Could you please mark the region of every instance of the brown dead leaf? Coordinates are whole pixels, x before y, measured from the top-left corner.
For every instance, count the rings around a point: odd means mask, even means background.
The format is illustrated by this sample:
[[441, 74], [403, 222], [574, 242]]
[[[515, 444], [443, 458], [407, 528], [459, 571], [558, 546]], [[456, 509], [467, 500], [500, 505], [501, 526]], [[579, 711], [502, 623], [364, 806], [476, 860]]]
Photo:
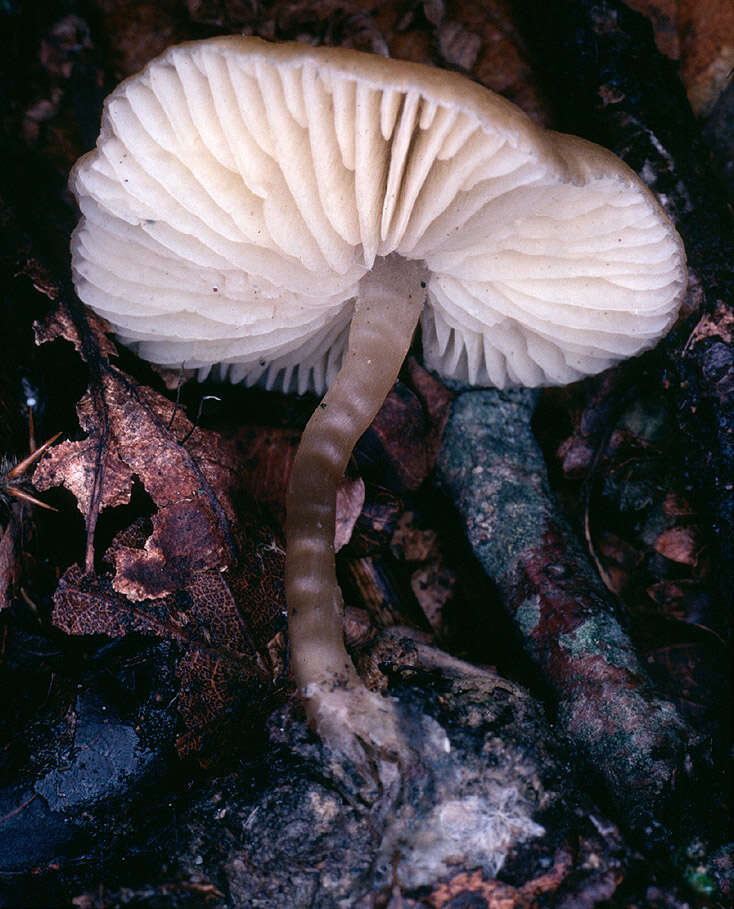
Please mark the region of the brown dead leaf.
[[[229, 652], [195, 645], [189, 649], [177, 667], [177, 675], [180, 680], [180, 689], [177, 707], [187, 731], [176, 740], [176, 748], [180, 757], [201, 749], [207, 739], [210, 745], [215, 739], [233, 737], [233, 730], [230, 720], [233, 709], [239, 701], [245, 701], [248, 708], [254, 713], [266, 699], [257, 697], [263, 690], [262, 675], [252, 661], [233, 658]], [[235, 731], [234, 738], [240, 738]]]
[[[37, 335], [42, 342], [59, 336], [71, 341], [87, 360], [96, 359], [89, 390], [77, 407], [80, 425], [87, 433], [86, 440], [63, 443], [50, 450], [37, 468], [32, 481], [40, 490], [63, 484], [75, 495], [92, 537], [99, 511], [129, 502], [133, 481], [137, 478], [158, 508], [153, 518], [153, 531], [142, 550], [129, 551], [123, 546], [111, 553], [117, 569], [114, 588], [134, 600], [161, 597], [183, 587], [194, 573], [210, 568], [220, 570], [230, 563], [235, 550], [229, 523], [235, 518], [229, 495], [237, 473], [227, 462], [234, 455], [215, 434], [196, 429], [168, 399], [137, 383], [108, 362], [109, 348], [102, 321], [88, 315], [90, 337], [82, 340], [68, 310], [63, 307]], [[86, 563], [88, 573], [93, 565], [89, 541]]]
[[734, 60], [734, 6], [730, 0], [626, 0], [627, 4], [647, 17], [652, 24], [658, 49], [672, 59], [680, 61], [680, 74], [694, 112], [701, 117], [708, 114], [729, 82]]
[[[70, 342], [83, 359], [87, 360], [86, 339], [81, 338], [70, 309], [65, 305], [60, 305], [48, 320], [34, 324], [34, 329], [36, 344], [40, 345], [60, 338]], [[110, 328], [105, 321], [91, 310], [85, 310], [86, 326], [89, 332], [89, 339], [94, 346], [94, 351], [103, 357], [114, 356], [118, 350], [108, 334]], [[37, 282], [51, 281], [45, 277], [46, 273], [42, 269], [38, 275], [35, 270], [26, 271], [38, 290]], [[55, 284], [50, 284], [51, 292], [47, 293], [50, 299], [57, 299], [59, 291]]]
[[720, 338], [725, 344], [731, 344], [734, 337], [734, 312], [726, 305], [720, 302], [713, 314], [704, 313], [696, 325], [685, 346], [684, 353], [691, 347], [708, 338]]
[[[111, 577], [84, 573], [79, 566], [72, 566], [61, 579], [54, 597], [53, 623], [68, 634], [102, 634], [115, 638], [134, 632], [178, 641], [183, 652], [176, 671], [181, 683], [177, 707], [187, 731], [177, 740], [177, 750], [182, 757], [201, 746], [205, 735], [210, 738], [221, 733], [220, 727], [236, 702], [257, 712], [265, 701], [272, 679], [268, 637], [285, 611], [282, 590], [282, 559], [274, 564], [278, 580], [267, 603], [257, 603], [256, 622], [248, 623], [240, 613], [228, 580], [241, 590], [247, 587], [245, 579], [254, 573], [258, 566], [246, 558], [229, 579], [216, 570], [204, 570], [192, 577], [185, 587], [166, 597], [136, 602], [116, 592]], [[144, 538], [139, 528], [133, 527], [122, 535], [132, 551], [135, 537]]]
[[350, 477], [343, 477], [337, 488], [336, 501], [336, 521], [334, 547], [337, 552], [349, 542], [356, 523], [361, 513], [365, 499], [365, 484], [361, 477], [354, 478]]
[[176, 747], [180, 758], [201, 748], [203, 732], [218, 720], [234, 702], [234, 689], [244, 681], [239, 664], [214, 651], [196, 646], [189, 650], [177, 666], [177, 673], [181, 684], [178, 702], [178, 709], [188, 731], [177, 739]]
[[434, 909], [442, 909], [457, 905], [474, 905], [490, 907], [494, 909], [525, 909], [527, 903], [518, 890], [514, 887], [496, 880], [486, 880], [480, 869], [472, 872], [462, 872], [446, 883], [438, 885], [428, 897], [425, 903]]
[[[76, 497], [79, 510], [86, 517], [90, 512], [97, 468], [96, 460], [100, 442], [91, 437], [80, 442], [66, 441], [55, 446], [42, 460], [33, 475], [33, 484], [42, 491], [62, 484]], [[123, 462], [113, 450], [107, 449], [104, 465], [104, 484], [101, 490], [99, 502], [100, 510], [129, 503], [134, 477], [133, 471]], [[78, 404], [77, 411], [81, 425], [85, 429], [86, 416], [91, 409], [89, 394], [85, 395]]]
[[410, 578], [411, 589], [422, 611], [434, 632], [440, 636], [444, 631], [443, 609], [450, 600], [456, 588], [456, 574], [445, 565], [435, 530], [419, 526], [413, 513], [408, 511], [402, 514], [397, 524], [390, 543], [390, 550], [393, 556], [400, 561], [414, 564], [419, 563], [412, 572]]
[[228, 561], [228, 553], [223, 545], [219, 527], [212, 510], [188, 499], [161, 508], [152, 518], [153, 531], [142, 550], [123, 547], [113, 547], [107, 552], [114, 562], [116, 570], [114, 585], [116, 590], [133, 600], [151, 599], [164, 596], [187, 585], [200, 572], [210, 569], [224, 569]]
[[688, 517], [692, 517], [696, 512], [692, 504], [677, 491], [672, 490], [667, 493], [663, 503], [663, 513], [667, 518]]
[[494, 909], [525, 909], [536, 904], [536, 900], [542, 895], [555, 893], [574, 867], [573, 857], [567, 848], [562, 848], [557, 851], [551, 868], [548, 872], [517, 887], [492, 879], [486, 879], [480, 870], [459, 873], [446, 883], [439, 884], [427, 898], [427, 904], [436, 909], [452, 906], [467, 905], [485, 905]]
[[707, 115], [730, 81], [732, 68], [734, 68], [734, 6], [730, 0], [681, 0], [680, 7], [681, 51], [681, 76], [694, 112], [699, 115]]
[[699, 561], [701, 545], [695, 529], [690, 527], [677, 527], [663, 531], [657, 539], [654, 545], [655, 550], [665, 557], [675, 562], [695, 567]]
[[164, 51], [168, 46], [192, 37], [184, 27], [178, 4], [175, 0], [159, 0], [155, 3], [145, 0], [117, 0], [113, 3], [106, 2], [100, 5], [104, 22], [102, 34], [113, 42], [110, 48], [111, 62], [117, 80], [137, 72], [151, 59]]
[[0, 529], [0, 611], [10, 606], [10, 592], [17, 579], [18, 567], [17, 539], [14, 522], [10, 520], [4, 530]]
[[273, 681], [268, 647], [284, 623], [283, 550], [272, 531], [239, 501], [236, 510], [231, 498], [239, 494], [240, 460], [237, 447], [214, 433], [198, 429], [169, 399], [138, 383], [108, 361], [114, 349], [106, 339], [104, 321], [62, 308], [56, 318], [38, 330], [39, 341], [61, 337], [70, 340], [90, 366], [90, 386], [77, 408], [86, 439], [55, 446], [40, 463], [33, 480], [41, 488], [63, 484], [75, 494], [92, 534], [97, 512], [127, 502], [134, 482], [140, 482], [156, 509], [119, 532], [102, 558], [115, 572], [99, 575], [87, 567], [72, 566], [63, 576], [55, 593], [52, 620], [68, 634], [99, 634], [117, 637], [133, 632], [176, 640], [181, 656], [177, 671], [182, 685], [177, 705], [187, 730], [177, 744], [182, 755], [232, 725], [222, 721], [233, 706], [258, 709]]
[[674, 60], [678, 60], [680, 56], [679, 15], [680, 0], [625, 0], [627, 5], [646, 16], [652, 24], [655, 38], [655, 42], [659, 51]]
[[161, 602], [153, 604], [135, 604], [115, 591], [110, 577], [84, 573], [80, 566], [72, 565], [61, 578], [53, 598], [52, 620], [54, 625], [67, 634], [76, 635], [104, 634], [110, 637], [118, 637], [134, 632], [165, 637], [182, 637], [183, 633], [170, 619], [168, 604]]
[[242, 464], [241, 480], [243, 489], [247, 491], [253, 500], [264, 506], [272, 508], [280, 515], [284, 515], [286, 492], [291, 469], [301, 434], [296, 430], [273, 427], [254, 426], [243, 428], [236, 438]]
[[[187, 632], [193, 642], [176, 668], [181, 684], [177, 708], [188, 730], [177, 741], [178, 754], [182, 756], [201, 747], [203, 734], [214, 735], [239, 696], [255, 707], [264, 685], [270, 683], [269, 656], [263, 658], [255, 647], [254, 637], [241, 616], [228, 585], [219, 573], [209, 571], [196, 577], [186, 590], [192, 604], [185, 614]], [[257, 639], [261, 645], [268, 643]]]
[[223, 576], [216, 571], [206, 571], [195, 576], [188, 585], [186, 591], [191, 601], [191, 605], [187, 612], [187, 627], [192, 631], [195, 638], [206, 640], [214, 649], [231, 653], [254, 655], [252, 642], [238, 609], [231, 591]]
[[[245, 428], [237, 437], [238, 454], [243, 464], [241, 479], [242, 486], [257, 504], [270, 509], [284, 525], [286, 494], [291, 470], [301, 435], [297, 430], [258, 426]], [[344, 477], [338, 486], [336, 508], [335, 551], [339, 550], [348, 543], [365, 501], [365, 487], [361, 478]]]
[[366, 488], [365, 502], [349, 543], [350, 554], [358, 556], [369, 555], [382, 550], [389, 542], [396, 526], [396, 522], [403, 509], [402, 501], [387, 489], [370, 483]]
[[456, 575], [445, 567], [442, 561], [435, 561], [420, 567], [413, 572], [410, 580], [411, 588], [422, 611], [434, 632], [439, 635], [445, 634], [445, 621], [443, 611], [445, 606], [451, 599], [454, 593], [456, 585]]
[[390, 549], [396, 558], [409, 562], [422, 562], [438, 554], [436, 532], [429, 528], [422, 528], [416, 525], [415, 515], [409, 511], [405, 511], [400, 517], [390, 542]]
[[395, 484], [407, 490], [416, 490], [426, 478], [430, 470], [427, 441], [429, 428], [423, 408], [417, 394], [400, 382], [390, 392], [371, 425], [362, 438], [361, 446], [364, 451], [375, 445], [381, 449], [380, 462], [386, 465], [386, 485], [390, 486]]
[[[254, 659], [263, 652], [280, 626], [285, 610], [283, 586], [284, 552], [265, 523], [244, 519], [245, 534], [237, 563], [226, 573], [205, 568], [193, 573], [174, 595], [137, 602], [117, 592], [110, 576], [83, 573], [79, 566], [72, 566], [62, 578], [54, 598], [53, 622], [69, 634], [102, 634], [118, 636], [134, 631], [179, 639]], [[120, 550], [131, 552], [144, 547], [149, 529], [144, 519], [137, 521], [116, 537], [104, 558], [109, 561]], [[246, 610], [246, 621], [238, 606], [238, 601]]]
[[238, 516], [238, 562], [224, 575], [236, 601], [246, 609], [247, 625], [251, 636], [261, 651], [285, 626], [286, 609], [284, 583], [285, 548], [282, 540], [273, 527], [260, 516], [258, 512], [241, 507]]

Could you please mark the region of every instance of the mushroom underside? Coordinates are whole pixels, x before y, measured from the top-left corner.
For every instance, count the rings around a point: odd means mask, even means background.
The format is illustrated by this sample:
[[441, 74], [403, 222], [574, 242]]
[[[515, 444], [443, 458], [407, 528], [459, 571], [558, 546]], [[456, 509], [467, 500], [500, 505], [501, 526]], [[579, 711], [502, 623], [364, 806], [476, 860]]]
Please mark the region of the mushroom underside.
[[71, 244], [78, 295], [110, 321], [122, 339], [152, 363], [215, 372], [217, 377], [288, 391], [323, 393], [335, 376], [345, 351], [348, 320], [359, 282], [377, 259], [395, 254], [425, 264], [429, 272], [423, 327], [426, 362], [443, 376], [493, 386], [562, 384], [601, 370], [652, 345], [673, 320], [683, 281], [679, 241], [649, 192], [613, 155], [587, 143], [541, 130], [505, 101], [447, 72], [439, 82], [432, 70], [361, 54], [235, 38], [197, 42], [172, 49], [116, 89], [107, 101], [98, 147], [78, 162], [71, 181], [84, 215]]

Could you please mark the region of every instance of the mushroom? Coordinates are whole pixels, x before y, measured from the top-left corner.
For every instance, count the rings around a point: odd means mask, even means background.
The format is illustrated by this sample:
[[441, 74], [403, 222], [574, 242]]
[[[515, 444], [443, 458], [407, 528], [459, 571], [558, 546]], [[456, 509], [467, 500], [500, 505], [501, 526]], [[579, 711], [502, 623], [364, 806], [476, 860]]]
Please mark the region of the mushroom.
[[686, 283], [683, 244], [652, 194], [615, 155], [582, 139], [543, 130], [510, 102], [457, 74], [344, 49], [266, 43], [256, 38], [224, 37], [175, 46], [116, 88], [107, 100], [97, 147], [77, 162], [70, 179], [83, 216], [72, 238], [72, 268], [79, 298], [109, 321], [120, 339], [155, 364], [198, 369], [200, 375], [281, 390], [325, 394], [302, 435], [288, 490], [286, 590], [293, 669], [312, 724], [327, 743], [356, 758], [371, 752], [394, 758], [400, 752], [398, 723], [390, 701], [365, 689], [343, 644], [342, 599], [334, 568], [335, 489], [352, 451], [394, 382], [420, 320], [425, 363], [442, 376], [475, 385], [528, 386], [570, 383], [653, 346], [674, 322]]

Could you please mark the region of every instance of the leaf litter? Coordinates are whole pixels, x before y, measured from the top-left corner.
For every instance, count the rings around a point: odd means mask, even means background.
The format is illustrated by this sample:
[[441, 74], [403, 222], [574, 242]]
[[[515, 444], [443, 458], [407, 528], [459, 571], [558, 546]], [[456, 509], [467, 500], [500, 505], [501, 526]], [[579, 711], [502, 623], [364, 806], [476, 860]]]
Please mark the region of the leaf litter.
[[[37, 328], [38, 343], [62, 338], [71, 342], [90, 366], [90, 386], [76, 407], [85, 438], [58, 443], [45, 455], [32, 478], [39, 491], [62, 485], [74, 494], [87, 526], [85, 565], [73, 564], [62, 576], [53, 599], [52, 621], [68, 634], [119, 637], [132, 632], [178, 641], [181, 653], [177, 673], [181, 683], [177, 707], [186, 729], [177, 742], [181, 755], [199, 749], [207, 736], [214, 735], [235, 703], [261, 707], [274, 679], [270, 643], [284, 624], [285, 608], [282, 581], [284, 551], [275, 531], [239, 500], [237, 448], [214, 433], [193, 425], [176, 404], [154, 390], [138, 383], [109, 360], [116, 352], [102, 320], [62, 305], [46, 324]], [[135, 483], [139, 484], [155, 506], [152, 514], [139, 517], [116, 535], [103, 554], [95, 553], [95, 530], [100, 512], [130, 503]], [[246, 618], [238, 607], [238, 601], [248, 608]]]

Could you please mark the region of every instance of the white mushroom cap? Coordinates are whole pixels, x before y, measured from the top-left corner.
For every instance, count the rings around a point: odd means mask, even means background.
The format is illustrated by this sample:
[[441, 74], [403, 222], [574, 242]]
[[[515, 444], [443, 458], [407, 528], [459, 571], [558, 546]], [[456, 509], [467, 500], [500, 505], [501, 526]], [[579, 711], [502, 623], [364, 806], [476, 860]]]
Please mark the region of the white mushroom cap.
[[538, 128], [514, 105], [459, 75], [349, 50], [268, 43], [253, 38], [227, 37], [175, 46], [119, 86], [107, 99], [97, 148], [78, 161], [70, 180], [83, 215], [72, 240], [73, 275], [80, 298], [109, 321], [121, 339], [154, 363], [216, 371], [220, 377], [290, 390], [322, 392], [339, 368], [359, 281], [377, 258], [392, 254], [424, 261], [430, 274], [422, 323], [426, 363], [446, 377], [492, 386], [566, 384], [652, 346], [674, 322], [685, 285], [685, 259], [681, 241], [651, 193], [618, 158], [596, 145]]

